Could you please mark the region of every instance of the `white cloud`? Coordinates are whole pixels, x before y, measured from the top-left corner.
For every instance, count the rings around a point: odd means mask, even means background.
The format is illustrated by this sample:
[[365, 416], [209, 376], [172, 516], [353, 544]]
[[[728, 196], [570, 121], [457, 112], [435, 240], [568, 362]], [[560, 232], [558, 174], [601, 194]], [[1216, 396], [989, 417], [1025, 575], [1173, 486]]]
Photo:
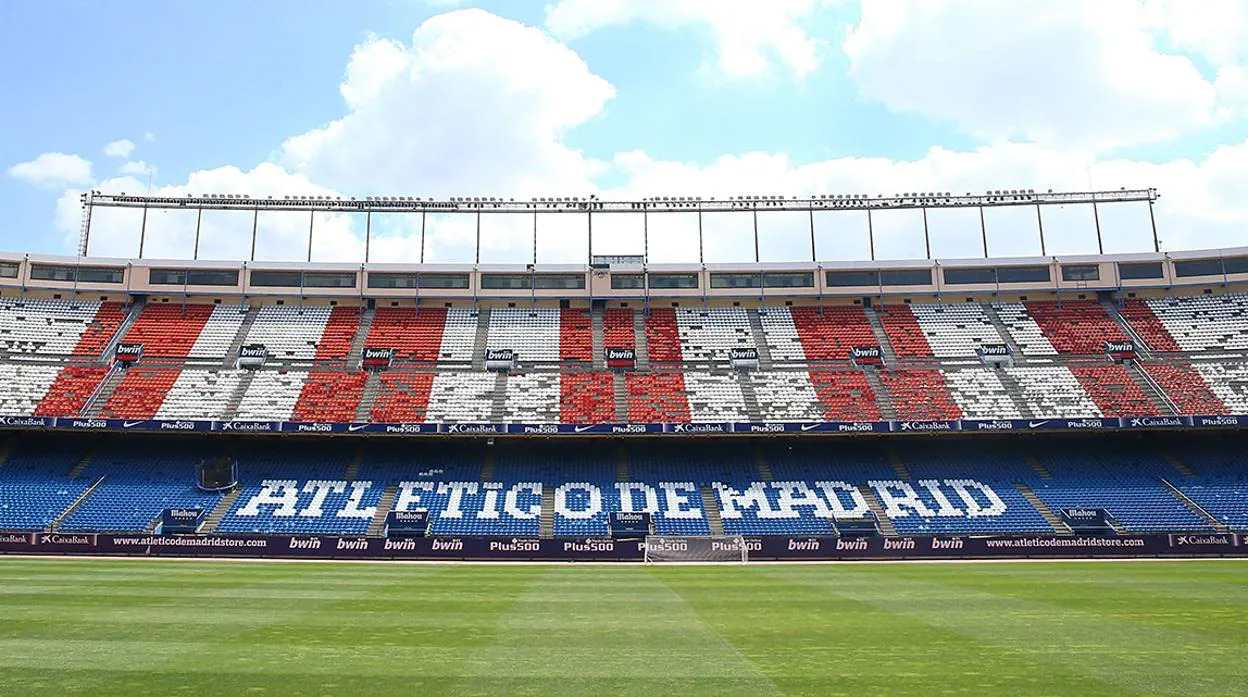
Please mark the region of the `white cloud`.
[[348, 65], [346, 82], [340, 88], [349, 113], [321, 128], [290, 138], [281, 149], [281, 163], [321, 183], [358, 193], [405, 193], [426, 196], [586, 191], [599, 166], [563, 143], [565, 133], [599, 114], [615, 91], [609, 83], [594, 74], [575, 52], [536, 29], [477, 10], [462, 10], [430, 18], [415, 31], [410, 45], [373, 38], [357, 47]]
[[109, 143], [104, 149], [105, 156], [124, 159], [129, 157], [135, 149], [135, 144], [129, 140], [124, 139]]
[[41, 154], [34, 160], [14, 165], [8, 169], [10, 176], [38, 186], [58, 187], [86, 183], [91, 179], [92, 163], [78, 155], [52, 152]]
[[144, 133], [144, 140], [150, 143], [156, 141], [156, 137], [154, 133], [150, 131]]
[[731, 77], [753, 77], [765, 73], [774, 61], [782, 65], [799, 77], [808, 75], [818, 68], [823, 41], [809, 34], [803, 26], [817, 7], [828, 3], [822, 0], [770, 0], [764, 3], [753, 0], [560, 0], [547, 8], [546, 26], [557, 35], [575, 39], [606, 27], [637, 22], [647, 22], [668, 30], [688, 26], [709, 27], [714, 37], [716, 70]]
[[1241, 0], [1145, 0], [1145, 14], [1155, 32], [1166, 37], [1182, 49], [1202, 56], [1219, 66], [1239, 63], [1248, 58], [1248, 5]]
[[[590, 70], [576, 53], [533, 28], [471, 9], [430, 19], [406, 43], [369, 38], [352, 53], [341, 89], [345, 115], [323, 127], [291, 138], [279, 150], [278, 161], [249, 168], [226, 167], [192, 173], [186, 183], [157, 187], [157, 196], [232, 192], [257, 197], [292, 195], [531, 196], [600, 194], [603, 199], [659, 195], [701, 195], [849, 193], [886, 194], [909, 191], [982, 192], [988, 188], [1085, 189], [1090, 169], [1098, 189], [1157, 187], [1164, 194], [1156, 207], [1158, 227], [1166, 249], [1243, 245], [1248, 224], [1248, 143], [1227, 145], [1201, 159], [1156, 163], [1103, 159], [1043, 144], [997, 143], [962, 152], [936, 147], [916, 159], [839, 158], [800, 165], [779, 153], [735, 153], [708, 163], [671, 162], [643, 152], [620, 153], [607, 163], [594, 162], [566, 144], [564, 134], [603, 113], [615, 90]], [[482, 260], [525, 262], [531, 257], [532, 217], [488, 215], [482, 222]], [[200, 258], [246, 258], [250, 253], [251, 214], [209, 212], [202, 217]], [[314, 260], [358, 261], [363, 258], [363, 216], [315, 216]], [[261, 214], [257, 258], [302, 260], [306, 255], [308, 214]], [[372, 260], [415, 261], [420, 257], [420, 216], [374, 215]], [[196, 230], [193, 212], [152, 212], [149, 216], [145, 256], [190, 257]], [[474, 218], [429, 215], [426, 261], [471, 261], [474, 254]], [[863, 214], [819, 214], [815, 220], [822, 259], [865, 256], [866, 221]], [[1152, 246], [1146, 206], [1101, 206], [1107, 251], [1139, 251]], [[874, 218], [878, 258], [911, 258], [924, 255], [919, 214], [881, 214]], [[138, 247], [139, 211], [100, 210], [93, 219], [91, 253], [130, 256]], [[765, 259], [800, 259], [809, 253], [807, 216], [764, 214], [760, 217]], [[654, 260], [696, 260], [696, 216], [652, 216], [649, 240]], [[987, 214], [993, 255], [1037, 253], [1034, 208]], [[930, 216], [934, 254], [945, 257], [972, 256], [979, 252], [978, 216], [933, 211]], [[541, 262], [584, 260], [584, 220], [551, 214], [538, 219]], [[1094, 251], [1090, 210], [1045, 209], [1050, 254]], [[753, 259], [748, 222], [707, 216], [706, 260]], [[595, 252], [639, 252], [642, 224], [639, 215], [595, 216]], [[79, 224], [78, 190], [62, 196], [57, 219], [68, 250], [76, 244]], [[145, 176], [129, 176], [93, 184], [93, 188], [113, 192], [146, 190]], [[593, 179], [605, 171], [624, 185], [597, 192]], [[1014, 95], [986, 96], [985, 110]]]
[[1187, 57], [1159, 52], [1152, 33], [1153, 21], [1135, 0], [1054, 0], [1044, 3], [1011, 3], [985, 0], [863, 0], [861, 19], [842, 46], [851, 60], [850, 75], [861, 94], [893, 109], [942, 118], [989, 142], [1017, 137], [1052, 146], [1106, 149], [1168, 139], [1216, 122], [1216, 89]]
[[156, 172], [156, 168], [143, 161], [128, 161], [121, 166], [118, 171], [122, 174], [127, 175], [141, 176], [145, 177], [150, 173], [154, 176]]

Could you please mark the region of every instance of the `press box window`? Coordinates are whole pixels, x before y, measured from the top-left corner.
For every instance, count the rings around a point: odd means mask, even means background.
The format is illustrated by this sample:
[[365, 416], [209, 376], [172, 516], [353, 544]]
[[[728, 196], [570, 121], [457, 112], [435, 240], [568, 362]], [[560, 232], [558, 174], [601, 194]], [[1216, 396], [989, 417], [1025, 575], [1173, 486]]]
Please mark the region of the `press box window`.
[[1061, 267], [1061, 271], [1063, 280], [1069, 282], [1092, 281], [1100, 281], [1099, 265], [1091, 264], [1089, 265], [1069, 265]]
[[1215, 259], [1213, 260], [1177, 261], [1174, 263], [1175, 275], [1179, 277], [1208, 276], [1219, 276], [1223, 274], [1222, 259]]
[[18, 278], [19, 264], [7, 262], [0, 262], [0, 278]]
[[644, 289], [644, 277], [640, 274], [611, 274], [611, 288], [620, 290], [629, 289]]
[[943, 269], [944, 283], [950, 285], [979, 285], [996, 283], [996, 268], [947, 268]]
[[238, 271], [215, 271], [164, 269], [149, 269], [149, 285], [183, 285], [206, 286], [238, 286]]
[[699, 288], [697, 274], [651, 274], [649, 277], [649, 284], [651, 289], [695, 289]]
[[119, 267], [83, 267], [44, 265], [33, 265], [31, 271], [31, 280], [40, 280], [69, 282], [112, 283], [119, 284], [123, 282], [124, 270]]
[[880, 279], [881, 285], [888, 286], [907, 286], [932, 285], [931, 269], [915, 269], [913, 270], [885, 270], [880, 272]]
[[997, 272], [998, 278], [1001, 283], [1032, 283], [1047, 282], [1051, 280], [1050, 270], [1049, 266], [1020, 266], [1016, 267], [998, 267]]
[[1139, 263], [1121, 263], [1118, 265], [1119, 275], [1121, 279], [1126, 280], [1160, 279], [1164, 277], [1163, 266], [1161, 262], [1143, 262]]
[[469, 281], [467, 274], [428, 274], [406, 273], [368, 273], [368, 287], [376, 289], [414, 289], [418, 288], [439, 289], [468, 289]]
[[827, 285], [833, 287], [879, 286], [879, 272], [871, 271], [828, 271], [825, 276]]

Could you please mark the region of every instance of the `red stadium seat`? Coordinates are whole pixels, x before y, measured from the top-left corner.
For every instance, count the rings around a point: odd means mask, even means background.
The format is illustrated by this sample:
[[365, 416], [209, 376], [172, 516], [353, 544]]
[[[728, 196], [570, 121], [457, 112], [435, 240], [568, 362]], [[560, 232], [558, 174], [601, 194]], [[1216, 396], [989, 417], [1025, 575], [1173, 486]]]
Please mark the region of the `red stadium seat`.
[[385, 423], [420, 423], [424, 421], [429, 400], [429, 396], [435, 373], [386, 372], [381, 375], [377, 393], [370, 415], [371, 421]]
[[127, 370], [110, 397], [100, 410], [100, 416], [106, 418], [145, 419], [153, 418], [163, 403], [166, 395], [181, 373], [180, 369], [133, 367]]
[[107, 373], [107, 369], [103, 367], [81, 367], [71, 366], [63, 369], [52, 384], [35, 411], [35, 416], [66, 417], [79, 415], [81, 411]]
[[439, 358], [447, 314], [446, 308], [433, 307], [416, 309], [411, 307], [383, 307], [376, 310], [366, 344], [370, 346], [393, 349], [395, 359], [422, 362], [436, 362]]
[[850, 305], [819, 307], [791, 307], [790, 311], [807, 360], [848, 360], [853, 347], [875, 346], [879, 343], [862, 307]]
[[1070, 366], [1071, 371], [1105, 416], [1114, 417], [1152, 416], [1158, 411], [1146, 394], [1134, 381], [1126, 368], [1121, 365], [1106, 365], [1102, 366]]
[[584, 361], [588, 362], [593, 360], [593, 333], [592, 318], [587, 310], [563, 308], [560, 312], [560, 335], [559, 340], [560, 360], [571, 360]]
[[608, 373], [564, 373], [560, 378], [560, 421], [564, 423], [608, 423], [616, 421], [613, 375]]
[[949, 392], [944, 380], [944, 376], [937, 370], [906, 370], [883, 372], [881, 376], [892, 398], [892, 402], [898, 418], [905, 420], [950, 420], [963, 418], [963, 414]]
[[908, 305], [885, 305], [878, 309], [878, 315], [894, 351], [898, 357], [929, 357], [934, 354], [917, 319]]
[[292, 415], [293, 420], [304, 421], [350, 422], [354, 420], [368, 375], [363, 372], [313, 372], [308, 374]]
[[628, 421], [636, 423], [671, 423], [688, 422], [690, 418], [690, 410], [686, 395], [683, 373], [629, 373], [625, 375], [628, 403]]
[[1103, 354], [1105, 341], [1129, 341], [1131, 340], [1100, 303], [1087, 300], [1069, 300], [1061, 303], [1050, 301], [1029, 301], [1024, 303], [1025, 307], [1052, 345], [1059, 353], [1085, 355]]
[[824, 409], [824, 418], [831, 421], [874, 421], [882, 419], [875, 395], [865, 375], [859, 371], [844, 371], [842, 372], [810, 372], [810, 379]]
[[678, 324], [674, 308], [654, 308], [650, 313], [645, 322], [647, 347], [649, 360], [653, 362], [679, 362], [683, 360]]
[[360, 311], [358, 307], [335, 306], [332, 310], [320, 340], [317, 345], [316, 360], [342, 360], [346, 358], [359, 329], [360, 317]]

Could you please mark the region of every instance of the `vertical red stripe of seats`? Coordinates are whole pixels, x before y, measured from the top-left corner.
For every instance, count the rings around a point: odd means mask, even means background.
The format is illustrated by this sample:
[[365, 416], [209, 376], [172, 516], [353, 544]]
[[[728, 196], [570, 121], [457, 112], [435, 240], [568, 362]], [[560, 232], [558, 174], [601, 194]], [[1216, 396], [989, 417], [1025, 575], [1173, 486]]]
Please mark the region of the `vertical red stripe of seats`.
[[645, 324], [646, 329], [648, 357], [650, 361], [665, 362], [679, 362], [683, 360], [683, 354], [680, 346], [679, 329], [674, 308], [654, 308], [646, 319]]
[[145, 307], [126, 333], [123, 342], [143, 344], [145, 357], [186, 357], [195, 344], [213, 312], [214, 306], [203, 304], [153, 304]]
[[810, 378], [824, 410], [824, 417], [831, 421], [878, 421], [882, 416], [871, 386], [863, 373], [856, 372], [811, 372]]
[[1149, 416], [1156, 415], [1157, 410], [1152, 404], [1147, 395], [1134, 381], [1126, 368], [1121, 365], [1071, 366], [1070, 370], [1104, 415], [1111, 417]]
[[881, 372], [881, 376], [892, 398], [893, 404], [899, 418], [905, 420], [949, 420], [962, 418], [962, 412], [948, 391], [943, 375], [938, 370], [906, 370], [900, 371]]
[[1126, 341], [1130, 339], [1100, 303], [1087, 300], [1071, 300], [1061, 304], [1051, 301], [1028, 301], [1023, 304], [1056, 350], [1060, 353], [1087, 355], [1103, 354], [1105, 341]]
[[573, 309], [565, 308], [560, 310], [560, 360], [569, 360], [593, 361], [592, 348], [593, 336], [592, 319], [588, 311], [581, 309]]
[[424, 362], [435, 362], [439, 360], [447, 313], [446, 308], [429, 307], [419, 309], [408, 307], [398, 308], [386, 307], [377, 309], [366, 343], [369, 347], [394, 349], [396, 359]]
[[1182, 414], [1194, 416], [1209, 415], [1227, 415], [1231, 411], [1222, 400], [1210, 390], [1208, 384], [1200, 374], [1189, 365], [1175, 364], [1148, 364], [1142, 366], [1146, 371], [1162, 388]]
[[359, 328], [360, 312], [358, 307], [335, 306], [331, 311], [323, 333], [317, 345], [316, 360], [340, 360], [345, 359], [350, 351], [351, 345]]
[[181, 372], [181, 369], [170, 369], [133, 367], [128, 369], [111, 396], [101, 410], [100, 415], [105, 418], [149, 419], [154, 417], [161, 406], [169, 390], [173, 386]]
[[629, 308], [610, 308], [605, 311], [603, 323], [604, 338], [603, 343], [604, 348], [636, 348], [636, 337], [633, 310]]
[[860, 346], [874, 346], [878, 343], [864, 310], [859, 306], [833, 306], [824, 308], [812, 307], [791, 307], [790, 311], [807, 360], [848, 360], [852, 348]]
[[367, 372], [311, 372], [307, 377], [293, 411], [293, 419], [299, 421], [323, 421], [343, 423], [354, 421], [367, 377]]
[[107, 373], [107, 369], [102, 367], [77, 367], [71, 366], [62, 369], [35, 410], [34, 416], [65, 417], [78, 415]]
[[918, 321], [910, 307], [903, 304], [880, 307], [879, 317], [896, 355], [900, 357], [931, 357], [933, 353]]
[[627, 373], [626, 378], [626, 387], [628, 395], [628, 421], [634, 423], [676, 423], [690, 421], [690, 410], [686, 395], [683, 373], [675, 373]]
[[1128, 299], [1125, 305], [1120, 309], [1120, 313], [1128, 322], [1135, 331], [1144, 341], [1150, 349], [1157, 351], [1181, 351], [1182, 349], [1147, 303], [1139, 299]]
[[608, 373], [564, 373], [560, 378], [560, 420], [564, 423], [610, 423], [616, 421], [613, 376]]
[[376, 398], [369, 417], [373, 422], [394, 423], [419, 423], [424, 421], [434, 377], [434, 373], [414, 373], [386, 372], [381, 375]]
[[118, 302], [103, 302], [95, 316], [82, 335], [73, 352], [74, 355], [80, 355], [99, 356], [118, 330], [125, 317], [126, 313], [124, 305]]

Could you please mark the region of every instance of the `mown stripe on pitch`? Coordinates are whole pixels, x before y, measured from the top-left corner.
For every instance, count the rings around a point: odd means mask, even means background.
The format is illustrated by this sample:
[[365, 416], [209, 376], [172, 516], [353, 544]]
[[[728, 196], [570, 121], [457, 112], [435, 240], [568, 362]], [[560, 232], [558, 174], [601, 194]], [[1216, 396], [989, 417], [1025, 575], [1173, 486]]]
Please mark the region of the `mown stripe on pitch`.
[[[893, 567], [840, 567], [841, 572], [831, 576], [807, 569], [773, 569], [768, 572], [823, 588], [827, 592], [867, 603], [927, 625], [938, 627], [1003, 649], [1020, 658], [1046, 663], [1057, 669], [1077, 672], [1090, 679], [1106, 682], [1141, 694], [1189, 696], [1201, 694], [1226, 694], [1227, 679], [1243, 676], [1244, 647], [1209, 641], [1209, 637], [1122, 620], [1090, 610], [1075, 610], [1032, 599], [1008, 597], [963, 584], [944, 583], [951, 575], [916, 576], [910, 571], [899, 573]], [[961, 566], [962, 574], [975, 574], [977, 566]]]

